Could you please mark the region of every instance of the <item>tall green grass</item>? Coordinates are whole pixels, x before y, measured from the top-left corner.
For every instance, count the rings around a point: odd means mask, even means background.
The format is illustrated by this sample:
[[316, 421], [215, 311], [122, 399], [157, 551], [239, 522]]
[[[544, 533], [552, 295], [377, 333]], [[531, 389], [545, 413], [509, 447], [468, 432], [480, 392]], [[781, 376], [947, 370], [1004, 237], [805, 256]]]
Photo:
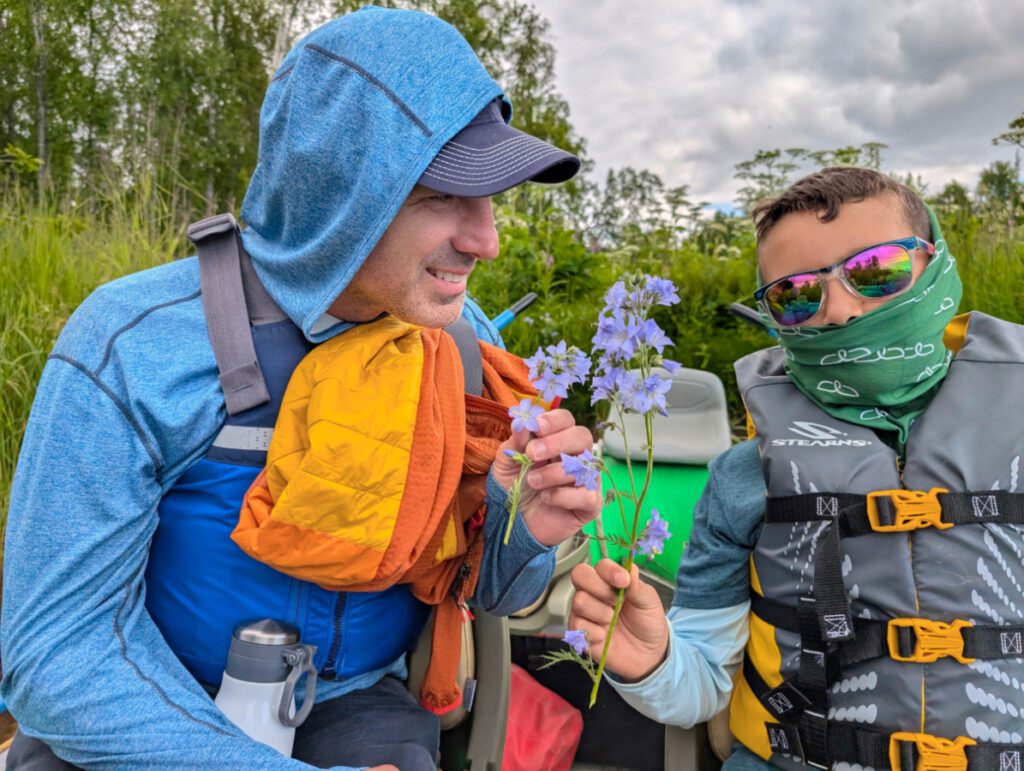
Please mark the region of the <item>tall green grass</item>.
[[80, 202], [41, 203], [17, 187], [0, 191], [0, 383], [3, 389], [0, 410], [0, 527], [5, 522], [16, 459], [36, 388], [48, 354], [70, 313], [99, 285], [120, 276], [171, 260], [185, 249], [183, 233], [173, 220], [163, 195], [144, 184], [131, 195], [116, 194]]
[[[724, 379], [735, 423], [742, 423], [742, 409], [734, 387], [731, 362], [748, 352], [772, 344], [768, 336], [728, 314], [728, 303], [749, 298], [754, 288], [754, 244], [750, 229], [738, 228], [733, 242], [709, 255], [688, 242], [678, 249], [650, 243], [628, 244], [613, 252], [593, 253], [581, 245], [580, 235], [562, 226], [556, 212], [528, 218], [501, 207], [502, 258], [480, 266], [470, 289], [487, 313], [494, 315], [530, 290], [541, 297], [504, 335], [510, 350], [528, 356], [538, 347], [562, 339], [588, 350], [605, 289], [625, 271], [639, 269], [670, 277], [678, 284], [682, 302], [658, 318], [677, 345], [670, 355], [685, 365], [712, 371]], [[0, 527], [6, 519], [12, 475], [35, 389], [50, 349], [70, 313], [95, 287], [114, 278], [188, 254], [184, 215], [174, 215], [167, 196], [145, 183], [131, 194], [98, 195], [86, 201], [43, 204], [16, 189], [0, 190], [0, 384]], [[947, 240], [958, 259], [965, 288], [962, 310], [979, 310], [1024, 324], [1024, 240], [975, 215], [950, 217], [943, 222]], [[595, 420], [586, 398], [578, 395], [567, 403], [583, 421]]]

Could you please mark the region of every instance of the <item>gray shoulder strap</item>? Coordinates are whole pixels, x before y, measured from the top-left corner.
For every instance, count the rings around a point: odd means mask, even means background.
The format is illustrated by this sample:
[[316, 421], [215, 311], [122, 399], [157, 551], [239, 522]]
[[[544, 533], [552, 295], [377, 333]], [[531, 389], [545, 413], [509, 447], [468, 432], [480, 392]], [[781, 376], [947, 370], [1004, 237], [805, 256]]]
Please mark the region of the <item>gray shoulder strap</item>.
[[472, 326], [465, 318], [460, 317], [457, 321], [445, 329], [453, 338], [458, 348], [460, 355], [464, 372], [465, 393], [480, 396], [483, 391], [483, 383], [482, 360], [478, 339]]
[[235, 415], [271, 400], [256, 356], [250, 325], [250, 318], [242, 282], [241, 255], [237, 224], [232, 214], [222, 214], [191, 224], [188, 229], [188, 237], [195, 244], [199, 260], [202, 301], [209, 335], [219, 370], [219, 377], [228, 414]]

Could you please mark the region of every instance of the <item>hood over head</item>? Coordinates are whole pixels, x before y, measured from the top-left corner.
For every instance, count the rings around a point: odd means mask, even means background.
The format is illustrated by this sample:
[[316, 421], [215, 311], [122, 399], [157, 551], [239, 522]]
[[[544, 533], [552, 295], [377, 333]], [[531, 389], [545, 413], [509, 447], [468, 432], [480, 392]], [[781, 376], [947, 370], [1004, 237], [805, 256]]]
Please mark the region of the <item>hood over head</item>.
[[446, 22], [421, 12], [368, 7], [330, 22], [311, 32], [291, 50], [272, 79], [261, 110], [258, 162], [242, 206], [243, 240], [258, 275], [272, 297], [311, 341], [320, 342], [345, 327], [322, 317], [352, 279], [440, 149], [502, 92], [460, 34]]

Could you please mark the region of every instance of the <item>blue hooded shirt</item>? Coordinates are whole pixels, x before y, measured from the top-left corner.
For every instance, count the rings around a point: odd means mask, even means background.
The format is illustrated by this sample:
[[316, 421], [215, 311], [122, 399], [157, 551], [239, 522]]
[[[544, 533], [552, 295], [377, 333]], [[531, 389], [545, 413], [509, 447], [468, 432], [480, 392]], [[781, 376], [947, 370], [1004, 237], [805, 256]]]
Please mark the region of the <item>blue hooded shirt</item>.
[[[12, 488], [6, 538], [0, 646], [3, 664], [2, 694], [25, 734], [45, 741], [63, 759], [85, 768], [308, 768], [250, 739], [229, 722], [170, 650], [145, 608], [145, 571], [161, 498], [208, 449], [227, 416], [202, 308], [197, 259], [193, 257], [116, 280], [97, 289], [70, 317], [46, 365], [30, 416]], [[422, 13], [371, 8], [338, 19], [312, 32], [288, 55], [271, 82], [261, 114], [259, 159], [243, 207], [244, 245], [267, 292], [311, 341], [320, 342], [348, 328], [324, 313], [356, 273], [439, 148], [501, 92], [464, 41], [448, 24]], [[511, 548], [488, 548], [475, 601], [492, 612], [509, 613], [533, 601], [550, 579], [554, 554], [533, 539], [519, 517]], [[483, 339], [500, 345], [498, 333], [468, 299], [463, 312]], [[317, 700], [371, 684], [365, 679], [325, 684]], [[502, 510], [505, 493], [491, 480], [488, 489], [490, 510]], [[404, 671], [401, 660], [373, 677]]]

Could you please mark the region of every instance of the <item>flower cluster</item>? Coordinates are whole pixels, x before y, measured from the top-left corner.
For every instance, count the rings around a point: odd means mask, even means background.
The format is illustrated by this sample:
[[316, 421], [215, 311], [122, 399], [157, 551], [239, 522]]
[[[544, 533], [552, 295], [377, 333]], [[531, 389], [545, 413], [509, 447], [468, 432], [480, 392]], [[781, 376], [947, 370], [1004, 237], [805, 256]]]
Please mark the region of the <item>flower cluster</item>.
[[591, 365], [589, 357], [575, 346], [567, 346], [564, 340], [555, 345], [550, 345], [544, 350], [539, 348], [532, 357], [525, 359], [525, 363], [529, 366], [529, 378], [540, 393], [540, 397], [546, 402], [550, 402], [557, 397], [565, 398], [568, 394], [568, 390], [573, 384], [583, 383], [590, 371]]
[[[605, 305], [600, 314], [596, 333], [593, 339], [594, 352], [598, 354], [597, 373], [593, 380], [592, 404], [604, 400], [625, 411], [646, 414], [656, 410], [663, 415], [667, 414], [666, 395], [671, 382], [650, 368], [660, 366], [671, 376], [680, 368], [679, 364], [662, 356], [664, 348], [673, 344], [657, 323], [646, 316], [654, 305], [671, 305], [679, 301], [674, 284], [670, 280], [649, 276], [631, 276], [613, 285], [605, 295]], [[629, 372], [629, 363], [637, 358], [647, 376], [639, 378]]]
[[[590, 359], [578, 348], [561, 341], [556, 345], [550, 345], [545, 349], [538, 348], [534, 356], [524, 360], [529, 367], [530, 380], [539, 392], [537, 397], [524, 399], [507, 410], [512, 420], [511, 427], [514, 432], [524, 431], [539, 432], [539, 417], [545, 410], [538, 400], [550, 403], [556, 398], [565, 398], [571, 386], [584, 382], [591, 368]], [[509, 492], [508, 503], [508, 523], [505, 530], [504, 543], [508, 543], [521, 496], [524, 479], [532, 464], [526, 453], [506, 450], [506, 454], [520, 465], [520, 471]], [[590, 456], [576, 463], [580, 473], [577, 477], [577, 486], [584, 486], [592, 490], [596, 489], [596, 481], [600, 472], [599, 462], [588, 451], [583, 455]], [[563, 460], [572, 457], [563, 455]]]
[[637, 549], [640, 554], [649, 555], [659, 555], [663, 550], [665, 541], [671, 537], [667, 522], [661, 518], [657, 509], [652, 508], [650, 518], [641, 537], [637, 542]]

